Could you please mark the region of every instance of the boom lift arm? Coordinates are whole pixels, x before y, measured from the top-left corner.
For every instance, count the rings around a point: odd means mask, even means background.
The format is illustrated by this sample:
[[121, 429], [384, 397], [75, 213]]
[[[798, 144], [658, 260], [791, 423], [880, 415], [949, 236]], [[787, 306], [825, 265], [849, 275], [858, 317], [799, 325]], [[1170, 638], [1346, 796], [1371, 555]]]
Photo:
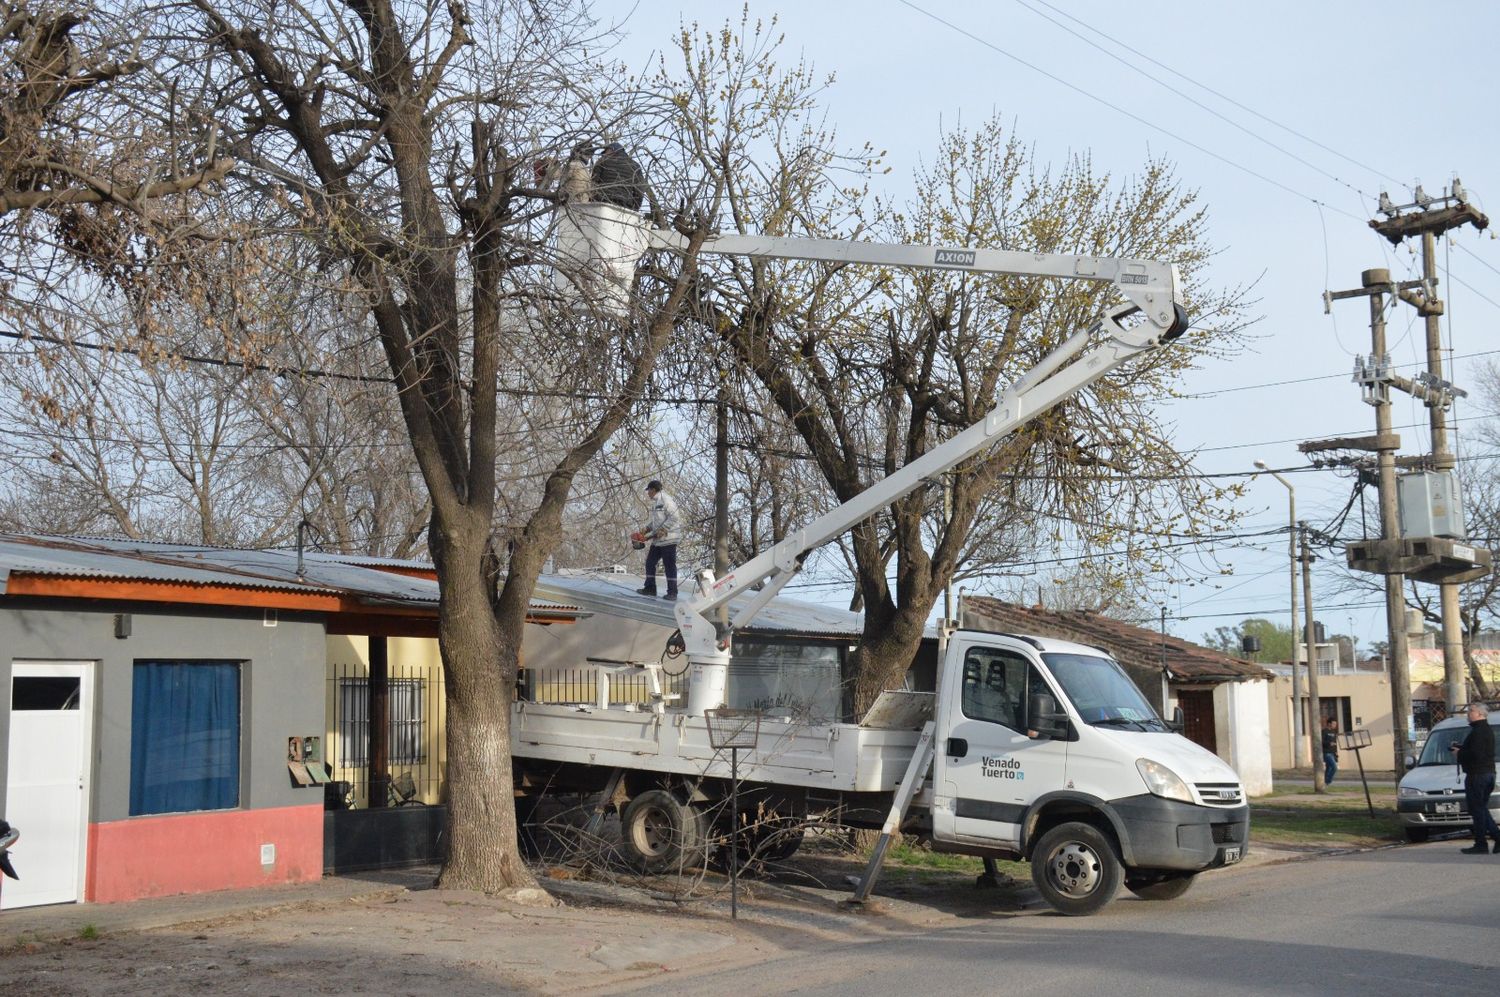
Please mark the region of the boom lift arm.
[[[799, 570], [809, 552], [837, 537], [882, 508], [974, 456], [1128, 360], [1174, 340], [1186, 330], [1189, 320], [1180, 298], [1180, 280], [1173, 264], [1145, 260], [832, 240], [723, 235], [707, 238], [700, 252], [921, 269], [945, 269], [981, 273], [1112, 282], [1126, 302], [1109, 309], [1094, 326], [1079, 331], [1004, 391], [986, 417], [721, 577], [702, 570], [698, 597], [676, 603], [675, 614], [689, 660], [690, 674], [687, 713], [696, 716], [723, 703], [732, 633], [748, 624]], [[762, 582], [764, 586], [725, 628], [710, 617], [716, 609]], [[688, 239], [674, 231], [657, 229], [649, 232], [651, 248], [684, 251]], [[1141, 320], [1127, 327], [1123, 322], [1139, 313]]]

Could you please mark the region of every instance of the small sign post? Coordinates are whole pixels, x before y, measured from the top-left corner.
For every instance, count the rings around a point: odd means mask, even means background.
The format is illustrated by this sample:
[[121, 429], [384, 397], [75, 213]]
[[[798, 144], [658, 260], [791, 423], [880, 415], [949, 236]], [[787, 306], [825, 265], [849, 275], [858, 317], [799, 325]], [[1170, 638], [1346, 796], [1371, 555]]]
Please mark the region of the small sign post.
[[731, 833], [730, 856], [731, 900], [731, 919], [737, 919], [737, 903], [738, 827], [739, 823], [737, 762], [739, 749], [752, 750], [756, 747], [761, 716], [760, 712], [720, 708], [706, 710], [704, 714], [711, 748], [717, 751], [727, 749], [731, 751]]
[[1347, 751], [1354, 751], [1359, 768], [1369, 810], [1369, 814], [1372, 819], [1376, 817], [1367, 780], [1360, 753], [1361, 749], [1371, 745], [1371, 736], [1368, 730], [1360, 728], [1340, 733], [1341, 748]]

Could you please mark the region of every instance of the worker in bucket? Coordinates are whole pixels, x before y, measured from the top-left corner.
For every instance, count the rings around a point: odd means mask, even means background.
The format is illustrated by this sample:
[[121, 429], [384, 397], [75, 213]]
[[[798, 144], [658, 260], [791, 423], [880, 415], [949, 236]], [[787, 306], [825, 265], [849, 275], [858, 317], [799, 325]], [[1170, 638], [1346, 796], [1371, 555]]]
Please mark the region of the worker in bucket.
[[654, 597], [657, 593], [656, 580], [657, 567], [660, 563], [666, 579], [666, 591], [662, 597], [674, 601], [678, 595], [676, 557], [679, 534], [679, 512], [675, 500], [665, 492], [660, 480], [651, 480], [646, 487], [646, 496], [650, 509], [647, 523], [641, 530], [631, 535], [633, 543], [647, 545], [644, 586], [636, 591], [640, 594]]
[[598, 160], [593, 164], [591, 176], [593, 200], [614, 205], [633, 211], [640, 211], [646, 191], [646, 182], [641, 168], [628, 154], [619, 142], [611, 142], [604, 147]]

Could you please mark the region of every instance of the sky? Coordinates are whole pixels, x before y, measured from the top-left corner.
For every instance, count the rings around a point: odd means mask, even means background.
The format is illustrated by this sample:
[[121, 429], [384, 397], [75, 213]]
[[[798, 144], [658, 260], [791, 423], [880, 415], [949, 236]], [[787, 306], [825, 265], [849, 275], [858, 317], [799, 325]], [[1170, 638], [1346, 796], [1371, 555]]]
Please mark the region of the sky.
[[[824, 102], [842, 139], [888, 150], [890, 190], [899, 191], [946, 126], [1001, 115], [1044, 162], [1087, 151], [1096, 168], [1124, 178], [1150, 157], [1166, 157], [1209, 208], [1208, 238], [1221, 249], [1210, 278], [1222, 286], [1254, 284], [1260, 320], [1245, 353], [1189, 374], [1180, 387], [1193, 395], [1161, 411], [1180, 448], [1196, 450], [1201, 472], [1244, 475], [1262, 458], [1294, 484], [1300, 519], [1326, 527], [1349, 499], [1349, 478], [1309, 467], [1297, 441], [1374, 432], [1374, 413], [1350, 379], [1354, 355], [1370, 350], [1366, 300], [1335, 303], [1333, 316], [1324, 315], [1322, 292], [1358, 287], [1362, 270], [1384, 266], [1399, 280], [1420, 275], [1420, 259], [1368, 229], [1379, 191], [1406, 205], [1416, 183], [1435, 195], [1460, 176], [1474, 204], [1500, 210], [1500, 144], [1493, 126], [1499, 71], [1486, 46], [1500, 34], [1500, 4], [1261, 0], [1254, 4], [1073, 0], [791, 2], [751, 2], [751, 16], [779, 19], [787, 52], [837, 76]], [[1213, 551], [1233, 575], [1211, 580], [1160, 579], [1155, 593], [1168, 606], [1168, 629], [1190, 640], [1251, 615], [1288, 620], [1287, 538], [1283, 535], [1220, 543]], [[1445, 301], [1444, 346], [1453, 352], [1449, 379], [1477, 394], [1479, 365], [1500, 355], [1493, 329], [1500, 314], [1500, 246], [1489, 233], [1465, 229], [1438, 247], [1439, 296]], [[619, 58], [639, 67], [684, 23], [738, 21], [741, 1], [605, 0], [595, 10], [624, 24]], [[1319, 619], [1333, 632], [1355, 634], [1362, 649], [1385, 637], [1384, 611], [1372, 597], [1340, 590], [1349, 576], [1337, 554], [1318, 563], [1313, 584]], [[1237, 534], [1261, 533], [1287, 524], [1287, 491], [1262, 475], [1249, 481]], [[1393, 362], [1413, 365], [1425, 356], [1422, 322], [1405, 305], [1387, 315]], [[1428, 450], [1427, 409], [1397, 393], [1392, 415], [1406, 455]], [[1452, 412], [1457, 449], [1482, 461], [1483, 447], [1465, 445], [1484, 412], [1473, 396]], [[1374, 527], [1374, 494], [1366, 497]]]

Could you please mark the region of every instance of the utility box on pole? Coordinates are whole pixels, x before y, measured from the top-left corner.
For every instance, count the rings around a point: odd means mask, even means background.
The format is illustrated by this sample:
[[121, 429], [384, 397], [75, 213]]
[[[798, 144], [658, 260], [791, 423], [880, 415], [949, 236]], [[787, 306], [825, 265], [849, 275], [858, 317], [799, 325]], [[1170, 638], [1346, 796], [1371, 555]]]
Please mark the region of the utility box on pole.
[[1404, 475], [1398, 479], [1398, 493], [1402, 536], [1415, 538], [1438, 537], [1459, 540], [1466, 539], [1466, 526], [1458, 481], [1451, 471], [1431, 471]]

